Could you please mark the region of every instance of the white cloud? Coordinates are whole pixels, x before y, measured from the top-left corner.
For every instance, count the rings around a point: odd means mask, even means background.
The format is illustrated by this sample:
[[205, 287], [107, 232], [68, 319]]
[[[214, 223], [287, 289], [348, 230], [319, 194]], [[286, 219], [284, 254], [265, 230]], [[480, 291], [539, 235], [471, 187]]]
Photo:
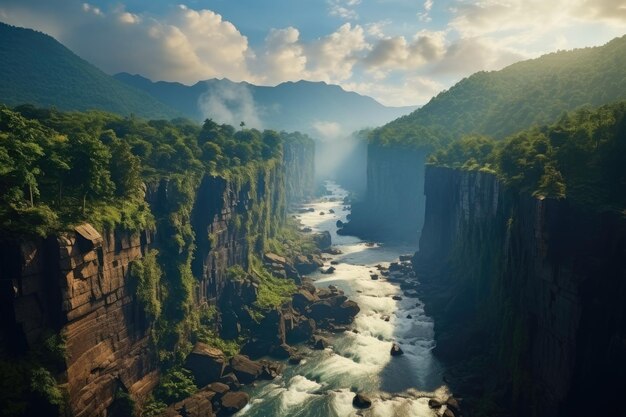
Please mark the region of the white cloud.
[[359, 16], [355, 9], [361, 2], [361, 0], [327, 0], [329, 8], [329, 14], [332, 16], [339, 17], [346, 20], [357, 20]]
[[277, 83], [285, 81], [296, 81], [302, 79], [306, 72], [307, 57], [305, 56], [303, 47], [299, 41], [299, 31], [295, 28], [289, 27], [284, 29], [272, 29], [266, 38], [263, 53], [256, 59], [256, 68], [259, 80], [265, 83]]
[[353, 74], [354, 65], [359, 61], [359, 52], [368, 49], [369, 45], [366, 41], [363, 27], [358, 25], [352, 26], [349, 22], [340, 27], [337, 31], [318, 40], [307, 46], [306, 50], [309, 61], [307, 68], [309, 77], [314, 80], [337, 83], [349, 79]]
[[312, 126], [313, 128], [322, 139], [335, 139], [340, 137], [344, 134], [343, 130], [341, 126], [338, 122], [328, 121], [315, 121]]
[[99, 16], [103, 16], [102, 10], [97, 7], [91, 5], [87, 3], [83, 3], [82, 6], [83, 11], [87, 13], [92, 13], [95, 15]]
[[391, 38], [382, 39], [376, 42], [370, 52], [363, 60], [364, 65], [369, 69], [375, 71], [379, 71], [416, 69], [424, 65], [438, 60], [445, 52], [446, 47], [445, 42], [445, 32], [439, 32], [421, 31], [415, 35], [414, 39], [409, 41], [403, 36], [399, 36]]

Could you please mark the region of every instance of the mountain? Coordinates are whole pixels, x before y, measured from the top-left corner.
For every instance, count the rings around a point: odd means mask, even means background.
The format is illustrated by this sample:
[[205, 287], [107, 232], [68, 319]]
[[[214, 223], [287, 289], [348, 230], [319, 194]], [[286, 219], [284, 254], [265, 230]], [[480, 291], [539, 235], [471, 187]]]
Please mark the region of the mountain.
[[39, 106], [53, 106], [63, 110], [76, 110], [99, 109], [126, 115], [132, 114], [148, 118], [174, 118], [182, 115], [144, 92], [129, 86], [108, 75], [79, 57], [53, 38], [47, 35], [33, 30], [15, 27], [0, 22], [0, 102], [8, 105], [31, 104]]
[[236, 83], [226, 79], [213, 79], [202, 81], [190, 86], [174, 82], [154, 82], [142, 76], [120, 73], [114, 76], [118, 80], [150, 94], [155, 98], [195, 120], [202, 121], [207, 118], [236, 125], [243, 121], [249, 125], [290, 131], [298, 130], [318, 136], [335, 136], [339, 133], [347, 134], [365, 127], [375, 127], [395, 119], [416, 109], [416, 107], [387, 107], [368, 97], [352, 92], [345, 91], [341, 87], [320, 82], [299, 81], [282, 83], [274, 87], [259, 86], [244, 82]]
[[382, 142], [417, 142], [430, 135], [440, 139], [453, 139], [466, 134], [476, 133], [501, 138], [532, 125], [551, 123], [564, 112], [587, 106], [595, 107], [611, 102], [626, 99], [626, 36], [613, 40], [602, 46], [555, 52], [530, 60], [520, 62], [495, 72], [479, 72], [461, 81], [447, 91], [440, 93], [427, 104], [411, 114], [390, 123], [377, 131], [375, 137]]

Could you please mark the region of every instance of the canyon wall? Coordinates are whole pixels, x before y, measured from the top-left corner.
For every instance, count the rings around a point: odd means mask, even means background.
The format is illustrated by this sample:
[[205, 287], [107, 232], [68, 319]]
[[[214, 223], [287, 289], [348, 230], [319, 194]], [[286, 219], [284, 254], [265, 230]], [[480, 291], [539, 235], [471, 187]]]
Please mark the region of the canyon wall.
[[601, 213], [585, 211], [566, 200], [540, 199], [507, 191], [492, 174], [428, 166], [425, 180], [426, 214], [420, 242], [420, 251], [415, 255], [414, 265], [422, 287], [427, 310], [435, 319], [437, 344], [436, 352], [449, 366], [448, 376], [452, 387], [467, 397], [477, 415], [556, 416], [623, 415], [623, 383], [626, 371], [626, 221], [621, 213]]
[[149, 349], [149, 324], [142, 310], [138, 308], [126, 282], [130, 263], [140, 257], [153, 241], [150, 233], [109, 232], [102, 236], [89, 225], [80, 225], [75, 231], [35, 242], [9, 243], [3, 242], [3, 253], [11, 253], [11, 258], [2, 259], [3, 285], [10, 281], [10, 288], [3, 286], [3, 309], [13, 313], [3, 317], [4, 346], [13, 346], [13, 351], [23, 351], [42, 343], [42, 336], [52, 332], [59, 332], [65, 340], [66, 361], [65, 376], [69, 405], [75, 416], [89, 416], [104, 415], [118, 391], [131, 392], [137, 397], [146, 396], [159, 379], [155, 358]]
[[[267, 240], [275, 235], [284, 222], [287, 202], [304, 198], [311, 189], [313, 181], [313, 148], [286, 145], [283, 159], [246, 167], [222, 176], [205, 175], [192, 191], [192, 197], [181, 210], [178, 205], [185, 195], [181, 185], [170, 179], [164, 179], [148, 186], [146, 198], [157, 220], [156, 230], [136, 232], [117, 230], [100, 233], [88, 224], [81, 225], [73, 231], [44, 239], [0, 239], [0, 310], [3, 318], [0, 330], [0, 352], [4, 357], [22, 354], [37, 347], [48, 334], [63, 334], [66, 355], [63, 367], [55, 374], [67, 393], [69, 414], [82, 417], [114, 415], [114, 403], [119, 393], [129, 393], [133, 399], [141, 401], [158, 382], [159, 374], [156, 353], [150, 337], [151, 323], [129, 285], [131, 265], [152, 249], [159, 250], [163, 269], [170, 263], [177, 269], [180, 259], [189, 259], [194, 278], [193, 301], [196, 306], [209, 302], [217, 303], [225, 284], [226, 269], [234, 265], [247, 266], [253, 253], [260, 255]], [[173, 241], [180, 240], [180, 230], [187, 230], [182, 239], [192, 239], [184, 245], [192, 256], [170, 256]]]
[[396, 240], [417, 241], [423, 223], [425, 202], [423, 195], [424, 177], [424, 166], [427, 155], [426, 151], [417, 149], [369, 144], [367, 151], [367, 183], [365, 197], [362, 201], [353, 204], [350, 221], [344, 228], [343, 234], [352, 234], [363, 237], [384, 240]]

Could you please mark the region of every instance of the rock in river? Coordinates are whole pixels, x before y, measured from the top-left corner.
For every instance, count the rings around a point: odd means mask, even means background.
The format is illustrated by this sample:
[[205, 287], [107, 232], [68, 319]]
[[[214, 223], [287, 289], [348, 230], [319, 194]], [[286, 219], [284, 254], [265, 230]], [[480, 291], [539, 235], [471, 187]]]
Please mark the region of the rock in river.
[[399, 356], [404, 354], [403, 350], [400, 347], [397, 343], [393, 343], [392, 347], [390, 352], [391, 356]]
[[353, 401], [353, 406], [357, 408], [365, 409], [371, 407], [372, 401], [371, 403], [371, 399], [364, 395], [360, 393], [358, 393], [354, 396]]

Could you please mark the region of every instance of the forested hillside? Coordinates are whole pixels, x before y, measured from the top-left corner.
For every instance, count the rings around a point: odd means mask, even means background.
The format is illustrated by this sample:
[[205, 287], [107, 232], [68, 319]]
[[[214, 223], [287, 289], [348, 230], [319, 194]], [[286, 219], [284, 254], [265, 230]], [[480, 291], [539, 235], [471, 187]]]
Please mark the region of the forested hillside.
[[113, 78], [79, 57], [50, 36], [28, 29], [14, 27], [0, 22], [0, 102], [9, 105], [32, 104], [40, 106], [52, 106], [64, 110], [84, 110], [97, 109], [125, 115], [134, 114], [138, 116], [150, 118], [171, 118], [183, 115], [143, 92]]
[[624, 163], [626, 146], [626, 102], [620, 102], [593, 110], [583, 109], [573, 113], [564, 115], [553, 125], [533, 128], [513, 135], [502, 141], [476, 136], [463, 138], [431, 156], [431, 164], [474, 170], [478, 169], [496, 172], [506, 185], [523, 192], [545, 197], [564, 198], [589, 206], [622, 210], [626, 207], [626, 167]]
[[375, 131], [373, 138], [382, 143], [414, 144], [419, 145], [451, 140], [467, 134], [483, 134], [499, 139], [533, 125], [550, 123], [566, 112], [585, 106], [595, 107], [626, 98], [626, 36], [615, 39], [603, 46], [556, 52], [534, 59], [516, 63], [500, 71], [476, 73], [435, 97], [426, 105], [409, 115], [402, 117]]
[[88, 219], [93, 225], [113, 227], [120, 224], [127, 229], [136, 230], [148, 227], [154, 222], [153, 215], [145, 204], [143, 183], [166, 177], [184, 184], [198, 182], [205, 171], [227, 175], [243, 175], [252, 164], [265, 164], [281, 155], [283, 140], [311, 144], [313, 140], [301, 135], [290, 135], [252, 129], [235, 130], [232, 126], [218, 124], [208, 119], [202, 126], [186, 121], [146, 121], [134, 118], [127, 118], [103, 112], [69, 113], [24, 106], [13, 109], [0, 106], [0, 187], [2, 203], [0, 207], [0, 229], [5, 233], [38, 234], [44, 236], [53, 231]]

